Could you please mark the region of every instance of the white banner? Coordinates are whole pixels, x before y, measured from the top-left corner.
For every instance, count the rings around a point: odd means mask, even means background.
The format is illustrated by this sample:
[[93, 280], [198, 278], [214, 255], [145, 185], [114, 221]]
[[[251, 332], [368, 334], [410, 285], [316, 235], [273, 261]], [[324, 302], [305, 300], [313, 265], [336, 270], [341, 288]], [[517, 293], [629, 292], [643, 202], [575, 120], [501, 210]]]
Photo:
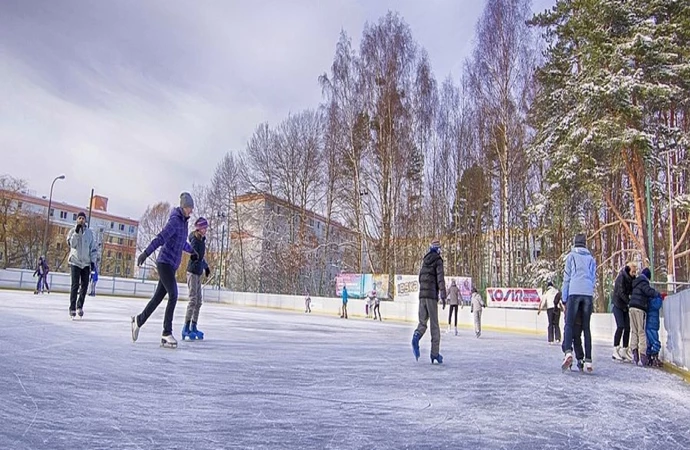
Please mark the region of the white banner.
[[395, 296], [393, 300], [403, 302], [410, 302], [418, 300], [419, 288], [418, 276], [414, 275], [395, 275]]
[[525, 288], [487, 288], [487, 306], [491, 307], [506, 308], [537, 309], [541, 300], [541, 289]]

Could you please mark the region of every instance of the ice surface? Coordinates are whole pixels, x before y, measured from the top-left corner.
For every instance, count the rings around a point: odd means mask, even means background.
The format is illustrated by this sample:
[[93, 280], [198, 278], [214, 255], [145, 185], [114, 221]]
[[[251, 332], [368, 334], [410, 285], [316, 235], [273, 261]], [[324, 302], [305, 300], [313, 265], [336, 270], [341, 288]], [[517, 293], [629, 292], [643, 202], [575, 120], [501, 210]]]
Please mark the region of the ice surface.
[[[164, 303], [142, 329], [137, 343], [131, 343], [129, 317], [144, 308], [145, 300], [87, 297], [84, 320], [72, 322], [67, 318], [68, 297], [58, 294], [39, 296], [2, 290], [0, 297], [0, 449], [219, 449], [226, 448], [403, 449], [438, 448], [459, 449], [690, 449], [690, 386], [668, 373], [612, 362], [608, 346], [595, 343], [594, 375], [560, 374], [561, 352], [538, 337], [486, 331], [478, 341], [470, 330], [462, 330], [459, 337], [443, 334], [440, 348], [445, 359], [443, 366], [429, 364], [429, 334], [422, 339], [422, 358], [416, 363], [409, 346], [413, 324], [391, 323], [204, 304], [199, 323], [208, 338], [202, 342], [181, 342], [177, 350], [159, 348]], [[186, 303], [177, 306], [174, 328], [178, 340]]]

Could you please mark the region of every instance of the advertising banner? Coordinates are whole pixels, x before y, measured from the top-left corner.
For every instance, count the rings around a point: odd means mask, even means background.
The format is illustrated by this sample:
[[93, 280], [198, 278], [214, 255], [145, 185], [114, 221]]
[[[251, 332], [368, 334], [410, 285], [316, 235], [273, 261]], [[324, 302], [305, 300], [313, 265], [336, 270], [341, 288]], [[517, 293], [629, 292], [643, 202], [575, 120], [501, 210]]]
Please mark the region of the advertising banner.
[[347, 287], [348, 294], [349, 298], [364, 298], [375, 288], [378, 299], [385, 300], [389, 299], [388, 286], [388, 275], [356, 274], [341, 274], [336, 277], [336, 295], [341, 297], [343, 285]]
[[525, 288], [487, 288], [487, 306], [491, 307], [506, 308], [534, 309], [538, 309], [541, 297], [541, 289]]
[[408, 302], [418, 301], [419, 289], [418, 276], [414, 275], [396, 275], [395, 282], [395, 301]]
[[472, 283], [472, 279], [469, 277], [445, 277], [446, 285], [447, 290], [453, 280], [455, 280], [457, 286], [458, 286], [462, 300], [466, 303], [470, 302], [471, 297]]

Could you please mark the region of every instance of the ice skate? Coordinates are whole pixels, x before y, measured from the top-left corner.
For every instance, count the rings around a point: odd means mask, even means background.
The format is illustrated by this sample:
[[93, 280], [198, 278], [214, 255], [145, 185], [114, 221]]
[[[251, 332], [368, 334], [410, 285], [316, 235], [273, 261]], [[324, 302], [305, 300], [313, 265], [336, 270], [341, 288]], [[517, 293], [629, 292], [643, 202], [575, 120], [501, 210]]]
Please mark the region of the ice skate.
[[639, 361], [639, 354], [637, 349], [632, 350], [633, 362], [634, 365], [638, 365]]
[[618, 361], [624, 361], [624, 359], [622, 351], [620, 346], [615, 346], [612, 355], [612, 359]]
[[163, 335], [161, 339], [161, 347], [168, 348], [173, 348], [171, 349], [177, 348], [177, 341], [171, 334], [169, 335]]
[[72, 310], [69, 311], [69, 316], [71, 320], [74, 320], [76, 317], [76, 312]]
[[457, 336], [458, 336], [458, 330], [456, 326], [454, 330], [454, 335]]
[[83, 318], [84, 313], [82, 308], [78, 308], [77, 313], [77, 314], [81, 320], [82, 316]]
[[627, 362], [631, 362], [632, 360], [632, 356], [629, 348], [625, 347], [620, 349], [620, 355], [623, 359], [623, 360]]
[[184, 341], [186, 337], [190, 340], [195, 340], [196, 336], [191, 329], [190, 325], [185, 324], [182, 329], [181, 334], [182, 340]]
[[443, 362], [443, 358], [441, 354], [440, 353], [436, 355], [430, 355], [432, 365], [435, 362], [439, 363], [437, 364], [442, 364]]
[[576, 366], [580, 372], [584, 372], [585, 364], [583, 360], [577, 360]]
[[591, 361], [587, 360], [584, 363], [584, 372], [587, 373], [593, 373], [593, 366]]
[[419, 333], [416, 330], [413, 335], [412, 341], [412, 345], [413, 353], [417, 361], [419, 359], [420, 355], [419, 343], [420, 337]]
[[573, 358], [571, 352], [567, 352], [564, 357], [561, 368], [564, 373], [570, 370], [571, 370]]
[[137, 319], [136, 316], [132, 316], [131, 319], [131, 329], [132, 341], [135, 342], [137, 341], [140, 328], [137, 323]]
[[203, 340], [204, 338], [204, 333], [200, 330], [198, 330], [197, 325], [195, 322], [192, 322], [191, 327], [191, 331], [194, 335], [194, 338], [198, 340]]

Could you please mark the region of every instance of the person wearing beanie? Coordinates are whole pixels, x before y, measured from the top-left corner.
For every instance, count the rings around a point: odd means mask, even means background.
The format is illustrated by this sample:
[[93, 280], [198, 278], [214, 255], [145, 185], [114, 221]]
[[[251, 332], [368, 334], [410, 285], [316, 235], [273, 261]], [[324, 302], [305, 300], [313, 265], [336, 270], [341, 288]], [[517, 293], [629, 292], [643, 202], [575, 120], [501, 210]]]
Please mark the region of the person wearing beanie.
[[177, 348], [177, 343], [172, 333], [172, 322], [178, 295], [177, 282], [175, 276], [176, 271], [180, 265], [183, 251], [190, 253], [190, 260], [197, 261], [199, 257], [187, 241], [188, 231], [188, 220], [194, 210], [194, 201], [189, 193], [183, 192], [180, 196], [180, 206], [172, 209], [167, 223], [163, 229], [137, 258], [137, 265], [142, 266], [148, 257], [161, 248], [156, 260], [156, 266], [159, 278], [157, 287], [150, 301], [139, 315], [131, 317], [131, 330], [133, 343], [137, 340], [140, 329], [157, 308], [167, 294], [168, 301], [164, 316], [161, 346], [172, 348]]
[[632, 291], [629, 304], [630, 330], [630, 347], [632, 351], [633, 363], [637, 365], [639, 363], [644, 366], [648, 364], [647, 357], [647, 345], [646, 326], [647, 314], [650, 301], [661, 294], [650, 285], [651, 272], [649, 268], [644, 268], [639, 275], [632, 280]]
[[572, 354], [573, 348], [575, 321], [578, 314], [582, 314], [582, 332], [584, 336], [584, 362], [579, 361], [587, 372], [591, 373], [593, 369], [592, 362], [592, 343], [590, 325], [593, 308], [593, 298], [596, 279], [596, 262], [586, 246], [586, 236], [578, 233], [574, 238], [572, 251], [566, 257], [562, 288], [562, 300], [566, 306], [566, 317], [564, 333], [562, 344], [562, 350], [565, 356], [561, 366], [563, 371], [570, 370], [573, 359]]
[[182, 330], [182, 339], [189, 338], [190, 340], [203, 339], [205, 334], [197, 328], [198, 319], [200, 308], [202, 304], [202, 288], [201, 277], [204, 273], [207, 279], [210, 275], [210, 269], [205, 259], [205, 251], [206, 235], [208, 228], [208, 221], [203, 217], [199, 217], [194, 224], [194, 231], [190, 234], [188, 240], [199, 259], [194, 260], [190, 259], [187, 266], [187, 280], [189, 295], [189, 301], [187, 307], [185, 318], [185, 323]]
[[79, 212], [77, 218], [77, 223], [75, 227], [68, 232], [67, 241], [70, 250], [68, 262], [70, 267], [71, 277], [71, 286], [69, 312], [70, 318], [74, 319], [76, 315], [83, 317], [83, 307], [88, 288], [91, 271], [95, 268], [95, 263], [97, 262], [98, 252], [97, 246], [92, 231], [86, 226], [86, 214], [83, 212]]
[[449, 309], [448, 326], [447, 333], [450, 333], [451, 329], [451, 325], [454, 317], [454, 329], [456, 337], [458, 335], [457, 324], [458, 309], [460, 302], [460, 291], [454, 278], [447, 290]]
[[419, 342], [427, 330], [427, 322], [430, 322], [431, 334], [431, 364], [435, 362], [442, 364], [443, 358], [439, 352], [440, 348], [440, 331], [438, 319], [438, 301], [441, 300], [445, 310], [446, 296], [446, 289], [444, 275], [443, 261], [441, 257], [441, 248], [439, 240], [433, 240], [428, 251], [424, 257], [419, 276], [419, 321], [418, 326], [413, 335], [412, 342], [413, 354], [418, 361], [420, 355]]
[[481, 335], [481, 319], [482, 313], [484, 306], [483, 300], [476, 287], [473, 287], [471, 297], [471, 314], [472, 312], [476, 338], [479, 338]]

